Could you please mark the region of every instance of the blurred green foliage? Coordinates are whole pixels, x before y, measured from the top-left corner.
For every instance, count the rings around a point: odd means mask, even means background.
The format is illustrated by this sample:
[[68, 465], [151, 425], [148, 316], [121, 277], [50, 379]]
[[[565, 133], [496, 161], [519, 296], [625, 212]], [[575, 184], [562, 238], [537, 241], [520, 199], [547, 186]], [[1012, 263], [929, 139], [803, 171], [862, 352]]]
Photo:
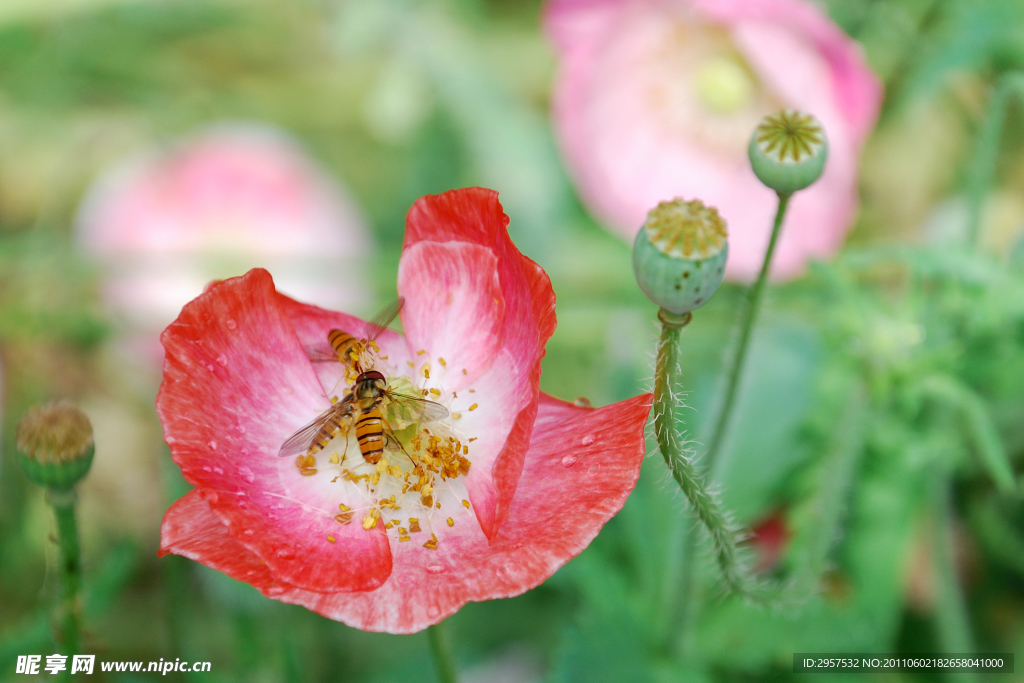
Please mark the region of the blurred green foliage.
[[[369, 218], [379, 248], [370, 269], [379, 301], [392, 297], [406, 209], [420, 195], [475, 183], [500, 189], [516, 244], [548, 270], [558, 297], [559, 328], [548, 346], [541, 388], [565, 399], [583, 395], [600, 405], [636, 394], [650, 384], [655, 312], [633, 283], [628, 246], [603, 231], [579, 204], [559, 163], [546, 117], [554, 57], [539, 30], [540, 2], [503, 0], [424, 1], [230, 0], [14, 2], [0, 11], [0, 340], [4, 385], [0, 505], [0, 680], [13, 676], [15, 656], [54, 648], [41, 606], [52, 586], [44, 505], [13, 465], [13, 426], [29, 404], [56, 396], [73, 396], [135, 433], [143, 473], [124, 484], [150, 505], [139, 517], [109, 477], [83, 490], [87, 645], [108, 660], [212, 660], [211, 681], [427, 681], [433, 675], [426, 637], [366, 634], [261, 596], [252, 588], [179, 557], [156, 558], [159, 514], [188, 488], [168, 459], [151, 405], [159, 378], [110, 352], [120, 321], [100, 303], [101, 270], [76, 249], [72, 230], [77, 201], [102, 168], [147, 144], [166, 141], [214, 120], [264, 120], [291, 131], [350, 188]], [[1024, 642], [1024, 513], [1017, 491], [1024, 449], [1024, 131], [1019, 103], [1009, 108], [995, 178], [983, 212], [982, 251], [964, 248], [970, 157], [993, 80], [1024, 65], [1024, 7], [1018, 0], [828, 0], [832, 17], [862, 44], [887, 87], [886, 109], [864, 155], [862, 215], [845, 252], [794, 283], [773, 287], [757, 332], [732, 434], [713, 475], [738, 523], [755, 528], [768, 517], [783, 518], [789, 535], [782, 558], [765, 572], [788, 587], [783, 607], [769, 610], [721, 595], [714, 568], [701, 544], [692, 590], [683, 591], [677, 575], [694, 525], [658, 458], [648, 458], [634, 494], [589, 549], [537, 589], [515, 599], [468, 605], [447, 622], [466, 680], [634, 681], [790, 680], [793, 651], [936, 651], [944, 648], [943, 584], [934, 569], [935, 477], [953, 481], [953, 546], [974, 644], [979, 651], [1011, 651]], [[700, 441], [714, 407], [741, 289], [727, 285], [684, 332], [690, 435]], [[681, 642], [671, 642], [679, 610], [690, 619]], [[878, 680], [926, 680], [891, 674]]]

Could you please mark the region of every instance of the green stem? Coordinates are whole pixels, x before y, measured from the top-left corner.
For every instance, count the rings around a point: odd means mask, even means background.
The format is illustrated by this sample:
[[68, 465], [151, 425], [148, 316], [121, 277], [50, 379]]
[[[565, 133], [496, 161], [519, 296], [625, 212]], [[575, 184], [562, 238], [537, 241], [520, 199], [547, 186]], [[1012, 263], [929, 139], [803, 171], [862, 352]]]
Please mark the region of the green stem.
[[682, 327], [689, 323], [692, 314], [677, 316], [663, 309], [659, 313], [662, 329], [657, 355], [653, 406], [655, 435], [661, 452], [675, 480], [683, 491], [712, 540], [716, 559], [724, 580], [731, 590], [743, 592], [744, 584], [737, 556], [737, 534], [717, 499], [709, 490], [698, 473], [696, 463], [686, 450], [677, 426], [676, 409], [677, 401], [672, 389], [678, 385], [681, 373], [679, 362], [679, 343]]
[[[963, 594], [957, 576], [952, 522], [954, 514], [951, 497], [951, 482], [947, 475], [938, 475], [933, 486], [933, 558], [936, 580], [936, 617], [939, 643], [942, 653], [968, 655], [974, 652], [973, 640]], [[948, 675], [949, 680], [976, 681], [978, 676], [972, 671]]]
[[1016, 92], [1019, 97], [1024, 98], [1024, 72], [1010, 72], [1003, 75], [998, 81], [987, 108], [971, 163], [968, 187], [969, 216], [968, 229], [968, 242], [971, 247], [977, 247], [980, 236], [980, 226], [983, 203], [993, 182], [999, 153], [999, 144], [1010, 96]]
[[867, 398], [865, 389], [857, 383], [852, 389], [847, 399], [832, 442], [821, 463], [817, 473], [816, 495], [810, 512], [807, 516], [808, 526], [796, 553], [797, 569], [788, 590], [790, 602], [807, 600], [819, 590], [820, 580], [831, 549], [839, 536], [842, 523], [848, 511], [852, 491], [856, 482], [857, 473], [864, 451], [864, 429], [867, 411]]
[[458, 678], [451, 648], [441, 622], [428, 627], [427, 631], [438, 680], [442, 683], [458, 683]]
[[711, 472], [722, 445], [723, 439], [729, 424], [749, 344], [759, 309], [762, 294], [766, 284], [774, 252], [791, 195], [780, 193], [778, 206], [769, 243], [758, 278], [750, 289], [741, 316], [739, 341], [726, 369], [726, 387], [723, 402], [710, 440], [705, 458], [706, 471]]
[[47, 501], [53, 509], [56, 522], [59, 553], [59, 571], [60, 589], [57, 608], [55, 614], [55, 630], [61, 643], [69, 654], [81, 653], [79, 617], [79, 591], [81, 583], [81, 569], [78, 533], [75, 513], [76, 493], [71, 489], [64, 490], [49, 488], [47, 492]]
[[920, 384], [925, 394], [934, 399], [947, 405], [960, 413], [964, 419], [967, 435], [973, 443], [974, 449], [977, 453], [982, 465], [988, 472], [1000, 492], [1005, 495], [1013, 495], [1017, 489], [1012, 465], [1003, 446], [998, 430], [983, 399], [967, 386], [948, 376], [937, 374], [926, 377]]

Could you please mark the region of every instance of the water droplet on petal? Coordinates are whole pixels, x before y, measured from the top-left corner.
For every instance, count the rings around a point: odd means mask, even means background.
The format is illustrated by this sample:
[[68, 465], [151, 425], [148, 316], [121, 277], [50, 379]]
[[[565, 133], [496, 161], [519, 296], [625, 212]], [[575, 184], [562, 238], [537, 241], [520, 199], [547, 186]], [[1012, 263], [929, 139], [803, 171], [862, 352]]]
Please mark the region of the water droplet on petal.
[[217, 358], [217, 363], [223, 367], [226, 367], [228, 360], [225, 354], [220, 354]]
[[444, 567], [439, 564], [431, 564], [426, 567], [426, 571], [431, 574], [439, 574], [444, 572]]
[[213, 372], [214, 370], [214, 365], [212, 364], [208, 364], [206, 367], [208, 370], [209, 371]]
[[292, 559], [296, 556], [293, 551], [286, 549], [281, 549], [276, 552], [278, 558], [285, 559]]
[[234, 330], [237, 328], [237, 324], [235, 320], [230, 318], [226, 320], [226, 325], [229, 330]]
[[414, 580], [411, 574], [405, 573], [398, 577], [397, 582], [402, 585], [407, 586], [413, 584]]
[[247, 467], [244, 466], [239, 469], [239, 472], [244, 479], [251, 484], [254, 481], [255, 477], [254, 473]]
[[590, 466], [588, 470], [588, 474], [592, 476], [597, 474], [598, 473], [600, 469], [600, 465], [596, 463]]
[[581, 443], [583, 446], [587, 446], [595, 442], [595, 437], [592, 435], [587, 435], [582, 438]]
[[246, 428], [241, 424], [237, 424], [236, 427], [237, 431], [241, 434], [243, 434], [246, 432]]
[[202, 468], [204, 472], [211, 472], [212, 470], [211, 466], [205, 465]]
[[215, 474], [221, 475], [225, 472], [224, 471], [221, 467], [217, 466], [216, 466], [212, 469]]
[[218, 445], [216, 441], [214, 440], [209, 440], [207, 443], [208, 447], [212, 449], [213, 450], [217, 450]]
[[561, 462], [562, 466], [567, 468], [573, 466], [578, 460], [578, 456], [574, 454], [568, 454], [562, 458]]
[[440, 614], [439, 608], [435, 605], [430, 605], [427, 610], [428, 617], [431, 619], [436, 619]]
[[207, 491], [204, 497], [208, 502], [213, 503], [217, 503], [219, 499], [218, 494], [214, 491]]
[[243, 447], [243, 448], [240, 449], [240, 453], [242, 456], [246, 456], [249, 454], [249, 450], [248, 449]]
[[255, 532], [251, 529], [247, 529], [244, 531], [244, 535], [249, 536], [253, 536]]
[[169, 445], [176, 443], [176, 439], [174, 437], [168, 436], [165, 438], [165, 442]]
[[283, 595], [286, 591], [285, 587], [279, 586], [272, 586], [267, 588], [265, 592], [269, 596], [278, 596]]

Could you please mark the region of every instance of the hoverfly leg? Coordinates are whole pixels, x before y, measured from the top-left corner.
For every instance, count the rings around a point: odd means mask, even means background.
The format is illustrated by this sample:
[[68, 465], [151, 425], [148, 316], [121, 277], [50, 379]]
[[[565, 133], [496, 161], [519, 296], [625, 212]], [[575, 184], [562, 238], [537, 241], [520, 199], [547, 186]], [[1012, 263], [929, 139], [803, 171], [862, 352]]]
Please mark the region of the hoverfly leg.
[[402, 453], [409, 461], [411, 465], [415, 466], [415, 461], [413, 458], [404, 447], [399, 439], [394, 434], [390, 426], [387, 426], [384, 431], [385, 441], [385, 447], [393, 440], [396, 445], [397, 443], [397, 451]]

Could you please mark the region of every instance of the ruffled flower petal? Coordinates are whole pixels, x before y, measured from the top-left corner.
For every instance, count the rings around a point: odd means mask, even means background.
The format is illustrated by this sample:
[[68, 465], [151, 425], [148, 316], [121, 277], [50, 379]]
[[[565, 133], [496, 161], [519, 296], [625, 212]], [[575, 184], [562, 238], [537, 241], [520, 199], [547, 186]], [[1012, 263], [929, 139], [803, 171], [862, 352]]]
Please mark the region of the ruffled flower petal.
[[[336, 503], [317, 481], [302, 476], [289, 458], [278, 458], [277, 449], [289, 435], [330, 405], [286, 314], [281, 310], [270, 274], [257, 268], [246, 275], [218, 283], [189, 304], [161, 336], [165, 351], [164, 380], [157, 399], [157, 410], [174, 460], [236, 540], [262, 559], [279, 579], [312, 590], [368, 590], [380, 585], [391, 571], [391, 557], [386, 536], [367, 532], [357, 526], [339, 526], [334, 520]], [[328, 534], [340, 542], [326, 542]]]
[[[476, 516], [487, 536], [493, 538], [506, 516], [521, 473], [539, 393], [540, 362], [555, 325], [554, 296], [548, 277], [535, 263], [518, 253], [507, 234], [508, 217], [504, 214], [496, 192], [478, 187], [419, 199], [410, 210], [398, 286], [407, 303], [402, 319], [410, 350], [424, 351], [434, 377], [447, 390], [467, 389], [451, 409], [460, 416], [459, 429], [478, 438], [473, 466], [466, 483]], [[447, 357], [454, 363], [443, 366], [437, 360], [457, 351], [462, 355]], [[473, 400], [474, 394], [488, 399]]]

